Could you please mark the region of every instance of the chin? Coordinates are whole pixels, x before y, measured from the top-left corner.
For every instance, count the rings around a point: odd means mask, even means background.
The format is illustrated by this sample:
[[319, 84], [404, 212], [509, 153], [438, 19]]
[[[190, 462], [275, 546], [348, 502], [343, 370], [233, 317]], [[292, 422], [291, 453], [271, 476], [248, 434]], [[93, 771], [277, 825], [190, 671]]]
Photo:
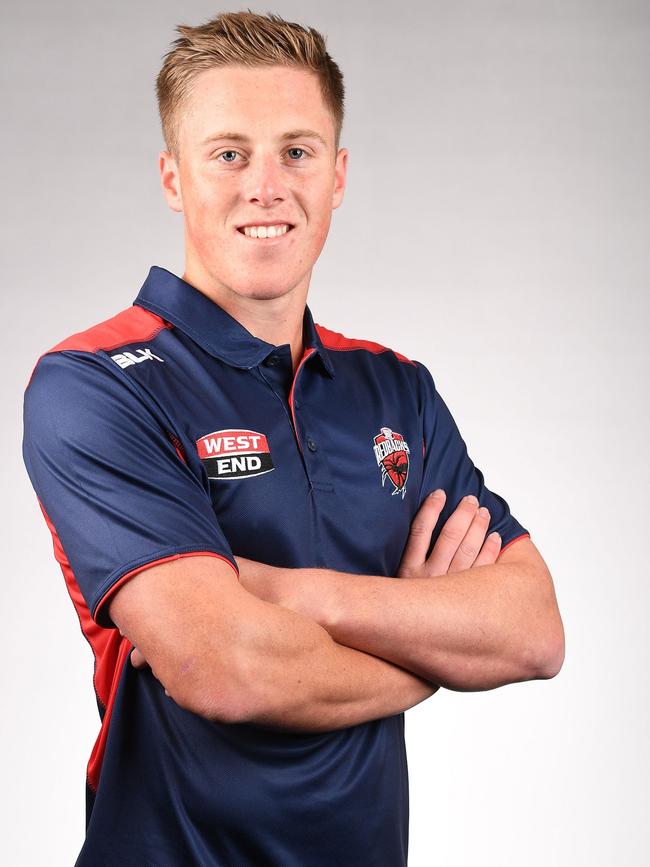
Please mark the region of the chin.
[[267, 300], [284, 296], [293, 289], [295, 284], [290, 284], [285, 281], [275, 281], [263, 282], [257, 281], [242, 285], [233, 284], [231, 287], [234, 292], [244, 297], [257, 300]]

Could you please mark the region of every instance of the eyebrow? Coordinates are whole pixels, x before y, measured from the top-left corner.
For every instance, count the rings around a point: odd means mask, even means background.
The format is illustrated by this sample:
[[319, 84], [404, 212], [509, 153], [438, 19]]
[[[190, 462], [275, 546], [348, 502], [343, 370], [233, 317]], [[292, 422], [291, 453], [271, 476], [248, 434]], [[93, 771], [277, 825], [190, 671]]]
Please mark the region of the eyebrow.
[[[327, 143], [321, 134], [314, 130], [306, 129], [295, 129], [284, 133], [280, 137], [280, 141], [286, 141], [299, 138], [313, 138], [327, 148]], [[247, 142], [251, 139], [242, 133], [226, 131], [222, 131], [209, 136], [200, 143], [204, 145], [221, 140], [243, 142]]]

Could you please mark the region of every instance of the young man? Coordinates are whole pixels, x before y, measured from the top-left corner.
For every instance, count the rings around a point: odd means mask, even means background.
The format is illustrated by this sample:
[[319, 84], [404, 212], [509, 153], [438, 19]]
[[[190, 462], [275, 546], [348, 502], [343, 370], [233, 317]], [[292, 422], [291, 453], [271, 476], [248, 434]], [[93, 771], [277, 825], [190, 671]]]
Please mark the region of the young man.
[[86, 838], [78, 865], [398, 865], [407, 863], [409, 795], [402, 712], [433, 694], [440, 685], [468, 691], [554, 675], [562, 664], [563, 634], [550, 575], [539, 553], [502, 498], [488, 490], [425, 366], [372, 341], [354, 340], [315, 324], [306, 301], [311, 275], [345, 188], [347, 151], [338, 146], [343, 114], [343, 80], [320, 35], [272, 15], [227, 13], [198, 28], [183, 27], [158, 76], [158, 95], [167, 149], [160, 156], [161, 183], [169, 207], [184, 214], [186, 261], [182, 279], [154, 265], [131, 308], [55, 345], [38, 360], [25, 394], [24, 458], [73, 601], [96, 659], [94, 680], [102, 726], [88, 766]]

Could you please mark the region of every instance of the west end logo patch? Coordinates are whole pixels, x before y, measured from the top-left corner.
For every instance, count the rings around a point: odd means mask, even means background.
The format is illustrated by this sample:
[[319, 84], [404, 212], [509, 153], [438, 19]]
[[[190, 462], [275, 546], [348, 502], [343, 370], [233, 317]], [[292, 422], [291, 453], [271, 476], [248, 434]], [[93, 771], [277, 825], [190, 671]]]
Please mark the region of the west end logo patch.
[[267, 438], [264, 434], [250, 430], [234, 429], [224, 429], [204, 435], [196, 441], [198, 453], [210, 479], [244, 478], [265, 473], [274, 469]]
[[409, 447], [402, 435], [387, 427], [381, 427], [379, 434], [375, 436], [373, 448], [377, 462], [381, 469], [382, 488], [387, 476], [393, 484], [392, 496], [401, 493], [403, 499], [404, 497], [409, 468]]

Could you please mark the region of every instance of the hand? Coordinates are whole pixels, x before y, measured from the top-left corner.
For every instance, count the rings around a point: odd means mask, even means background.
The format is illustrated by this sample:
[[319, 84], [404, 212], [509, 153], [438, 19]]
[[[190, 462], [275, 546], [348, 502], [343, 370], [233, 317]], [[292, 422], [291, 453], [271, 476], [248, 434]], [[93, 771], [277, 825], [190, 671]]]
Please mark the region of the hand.
[[135, 647], [134, 647], [130, 655], [131, 662], [133, 666], [138, 669], [143, 668], [148, 665], [147, 661], [140, 651]]
[[478, 500], [473, 494], [464, 497], [444, 525], [429, 557], [425, 559], [431, 540], [431, 535], [446, 501], [445, 491], [436, 490], [425, 499], [411, 524], [410, 532], [397, 575], [402, 578], [423, 577], [433, 577], [464, 570], [474, 566], [489, 565], [495, 563], [501, 548], [501, 538], [498, 533], [492, 533], [485, 539], [490, 519], [489, 511], [484, 507], [479, 508]]
[[286, 570], [239, 556], [234, 556], [239, 572], [239, 581], [246, 590], [264, 601], [279, 605], [286, 604], [285, 595]]
[[[134, 668], [140, 669], [148, 666], [148, 662], [139, 650], [135, 646], [130, 654], [131, 663]], [[169, 692], [165, 688], [165, 693], [169, 698], [170, 696]], [[154, 671], [152, 669], [152, 673], [156, 676]]]

